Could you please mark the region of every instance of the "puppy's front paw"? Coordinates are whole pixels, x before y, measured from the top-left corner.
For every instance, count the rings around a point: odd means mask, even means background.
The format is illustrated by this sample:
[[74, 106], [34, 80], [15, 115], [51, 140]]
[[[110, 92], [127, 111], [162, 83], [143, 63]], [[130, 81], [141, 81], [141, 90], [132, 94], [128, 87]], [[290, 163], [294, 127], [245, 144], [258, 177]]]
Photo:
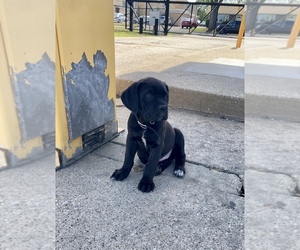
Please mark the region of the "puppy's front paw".
[[178, 169], [174, 170], [174, 175], [180, 178], [183, 178], [185, 174], [185, 171], [182, 169]]
[[154, 181], [148, 181], [141, 179], [141, 180], [138, 185], [138, 189], [143, 192], [147, 192], [148, 193], [154, 190], [155, 186], [156, 185], [152, 182]]
[[125, 172], [121, 169], [116, 169], [113, 174], [112, 174], [110, 178], [115, 179], [113, 180], [121, 181], [125, 179], [128, 175], [130, 173]]

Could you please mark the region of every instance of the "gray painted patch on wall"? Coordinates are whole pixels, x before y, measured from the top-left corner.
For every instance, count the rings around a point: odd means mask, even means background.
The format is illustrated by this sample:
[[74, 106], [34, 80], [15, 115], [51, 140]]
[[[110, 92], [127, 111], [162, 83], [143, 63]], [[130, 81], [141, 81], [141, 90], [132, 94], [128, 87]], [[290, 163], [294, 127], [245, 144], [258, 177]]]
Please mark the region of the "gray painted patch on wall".
[[15, 73], [12, 68], [12, 82], [13, 86], [17, 112], [21, 131], [22, 138], [26, 140], [49, 133], [54, 132], [55, 124], [55, 106], [54, 102], [55, 80], [55, 64], [50, 59], [46, 52], [39, 61], [33, 64], [29, 63], [25, 63], [26, 69], [19, 73]]
[[84, 52], [82, 58], [78, 63], [72, 63], [72, 69], [64, 75], [63, 84], [64, 82], [65, 99], [70, 139], [74, 139], [108, 122], [113, 120], [115, 116], [114, 103], [113, 99], [108, 100], [108, 92], [110, 80], [108, 76], [105, 75], [105, 70], [107, 67], [107, 60], [104, 54], [99, 49], [93, 57], [94, 67], [92, 67]]

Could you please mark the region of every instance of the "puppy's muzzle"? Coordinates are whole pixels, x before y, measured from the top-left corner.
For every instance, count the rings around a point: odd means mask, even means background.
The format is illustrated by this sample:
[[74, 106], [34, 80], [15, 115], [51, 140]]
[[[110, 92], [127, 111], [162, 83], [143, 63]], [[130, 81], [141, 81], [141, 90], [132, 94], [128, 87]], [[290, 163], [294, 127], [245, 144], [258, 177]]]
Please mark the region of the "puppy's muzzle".
[[145, 112], [144, 113], [144, 118], [149, 121], [152, 122], [164, 120], [167, 120], [168, 116], [168, 106], [164, 104], [160, 104], [162, 105], [159, 105], [154, 108], [154, 107], [150, 109]]

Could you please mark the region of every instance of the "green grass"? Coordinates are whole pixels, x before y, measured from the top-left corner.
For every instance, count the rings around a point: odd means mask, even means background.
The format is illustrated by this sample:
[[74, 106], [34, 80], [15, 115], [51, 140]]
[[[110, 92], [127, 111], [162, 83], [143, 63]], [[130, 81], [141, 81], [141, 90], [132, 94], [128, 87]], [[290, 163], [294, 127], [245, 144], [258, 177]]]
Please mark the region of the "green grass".
[[202, 26], [198, 26], [195, 30], [195, 32], [200, 32], [198, 33], [205, 32], [207, 31], [207, 28]]
[[124, 23], [120, 24], [115, 24], [114, 27], [114, 31], [115, 37], [137, 37], [153, 35], [152, 31], [145, 31], [141, 34], [139, 34], [139, 30], [137, 26], [133, 31], [129, 31], [129, 29], [125, 29], [125, 27]]
[[[138, 37], [153, 36], [153, 31], [151, 30], [144, 30], [142, 34], [139, 34], [139, 27], [138, 25], [134, 25], [134, 27], [133, 31], [129, 31], [129, 29], [125, 29], [125, 24], [123, 23], [115, 23], [114, 26], [114, 31], [115, 37]], [[196, 28], [195, 32], [199, 33], [206, 32], [207, 28], [205, 27], [200, 27], [200, 26]], [[179, 32], [182, 30], [178, 29], [181, 30], [178, 32], [174, 31], [173, 33], [172, 30], [168, 33], [168, 36], [173, 35], [180, 34], [184, 34], [184, 32]], [[158, 34], [159, 35], [163, 35], [162, 29], [161, 29]]]

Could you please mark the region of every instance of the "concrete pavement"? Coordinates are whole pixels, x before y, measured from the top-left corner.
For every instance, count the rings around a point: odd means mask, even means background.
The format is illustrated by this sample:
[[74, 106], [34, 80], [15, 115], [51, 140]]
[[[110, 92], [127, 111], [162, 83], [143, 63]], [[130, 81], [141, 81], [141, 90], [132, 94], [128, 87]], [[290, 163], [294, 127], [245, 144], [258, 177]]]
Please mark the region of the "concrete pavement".
[[54, 249], [55, 245], [55, 183], [54, 154], [15, 168], [10, 168], [0, 171], [0, 223], [1, 227], [0, 234], [0, 249], [6, 250], [31, 249]]
[[300, 183], [299, 154], [300, 124], [297, 122], [262, 118], [247, 116], [245, 126], [245, 188], [246, 192], [245, 205], [245, 249], [300, 249], [300, 243], [299, 236], [300, 216], [299, 214], [300, 204], [299, 200], [300, 196], [299, 187]]
[[[230, 39], [225, 45], [223, 40], [206, 40], [200, 43], [198, 39], [193, 37], [169, 37], [139, 38], [116, 39], [116, 61], [117, 89], [119, 94], [131, 83], [143, 77], [153, 76], [167, 82], [170, 88], [170, 108], [169, 119], [172, 124], [182, 130], [186, 138], [187, 174], [183, 179], [177, 179], [172, 175], [172, 165], [160, 176], [155, 177], [156, 190], [149, 194], [143, 194], [136, 188], [142, 172], [138, 161], [127, 179], [122, 182], [113, 181], [109, 179], [114, 170], [121, 167], [124, 157], [126, 132], [68, 168], [59, 170], [56, 175], [57, 187], [57, 202], [56, 245], [57, 249], [243, 249], [244, 226], [243, 222], [244, 200], [242, 196], [244, 165], [244, 124], [238, 121], [243, 119], [243, 86], [241, 58], [243, 50], [233, 50]], [[117, 107], [117, 117], [120, 128], [125, 128], [129, 112], [119, 101]], [[219, 59], [221, 54], [229, 58]], [[228, 116], [235, 120], [226, 119]]]
[[[137, 190], [137, 184], [141, 176], [138, 166], [134, 168], [128, 179], [123, 182], [112, 182], [108, 178], [114, 169], [121, 166], [124, 154], [124, 144], [126, 132], [116, 139], [88, 156], [84, 162], [77, 162], [73, 167], [59, 171], [57, 177], [58, 212], [57, 223], [57, 249], [67, 249], [68, 245], [73, 248], [96, 249], [100, 247], [106, 249], [236, 249], [299, 249], [298, 233], [299, 185], [298, 151], [299, 131], [298, 123], [294, 122], [295, 112], [286, 112], [292, 108], [289, 104], [283, 109], [286, 116], [278, 116], [279, 112], [258, 112], [271, 105], [265, 102], [266, 96], [274, 96], [277, 106], [283, 103], [282, 98], [295, 98], [298, 102], [297, 85], [293, 81], [294, 77], [282, 77], [258, 72], [260, 64], [254, 60], [252, 71], [246, 71], [246, 94], [254, 94], [256, 100], [248, 100], [248, 113], [245, 131], [242, 123], [233, 120], [219, 119], [229, 114], [219, 110], [222, 105], [214, 109], [215, 117], [178, 109], [170, 110], [170, 121], [183, 130], [187, 138], [188, 172], [183, 180], [175, 179], [170, 169], [155, 179], [156, 187], [154, 192], [146, 196]], [[189, 49], [173, 46], [167, 43], [167, 49], [174, 52], [172, 59], [163, 56], [161, 65], [155, 58], [156, 51], [162, 52], [165, 42], [153, 39], [142, 45], [146, 41], [122, 42], [131, 47], [131, 55], [121, 51], [124, 64], [117, 60], [117, 76], [119, 80], [119, 92], [127, 84], [150, 74], [166, 81], [171, 87], [173, 93], [179, 93], [171, 102], [171, 106], [195, 109], [187, 102], [192, 99], [191, 103], [203, 96], [197, 95], [201, 92], [208, 95], [212, 92], [220, 97], [221, 89], [225, 89], [226, 98], [236, 98], [244, 96], [241, 90], [239, 59], [229, 53], [229, 46], [219, 45], [214, 41], [206, 54], [204, 49], [197, 53], [193, 50], [198, 56], [198, 67], [186, 61], [177, 66]], [[249, 60], [262, 56], [261, 49], [267, 55], [286, 56], [277, 44], [262, 44], [255, 45]], [[246, 204], [243, 197], [239, 196], [243, 177], [243, 144], [244, 132], [246, 140]], [[121, 128], [125, 126], [126, 109], [119, 104], [118, 110]], [[197, 98], [192, 98], [191, 94], [183, 95], [188, 88], [196, 88]], [[205, 65], [215, 62], [234, 67]], [[215, 57], [220, 54], [228, 56], [231, 60]], [[137, 72], [137, 68], [152, 69], [148, 71]], [[141, 57], [137, 56], [142, 53], [138, 48], [147, 48]], [[258, 100], [263, 102], [252, 112]], [[235, 91], [226, 91], [230, 86], [229, 81]], [[213, 67], [219, 70], [214, 74], [210, 71]], [[236, 70], [234, 75], [225, 69]], [[212, 87], [215, 82], [220, 83], [216, 88]], [[247, 81], [259, 77], [259, 81]], [[83, 180], [87, 181], [88, 185], [82, 185]], [[186, 60], [195, 59], [189, 55]], [[198, 81], [205, 78], [212, 80]], [[212, 105], [208, 102], [202, 106]], [[216, 53], [211, 52], [216, 50], [221, 50]], [[119, 73], [123, 70], [129, 73]], [[283, 78], [280, 84], [275, 84]], [[205, 58], [199, 56], [207, 54]], [[273, 120], [274, 116], [280, 120]], [[211, 111], [198, 108], [202, 111]]]
[[[274, 108], [292, 99], [298, 102], [297, 68], [288, 68], [283, 77], [278, 70], [274, 71], [274, 56], [283, 59], [288, 55], [288, 61], [298, 60], [296, 50], [283, 50], [284, 40], [269, 41], [263, 38], [245, 44], [245, 49], [234, 50], [235, 40], [226, 38], [199, 38], [195, 36], [173, 37], [169, 36], [143, 39], [116, 39], [116, 67], [119, 93], [131, 82], [150, 74], [167, 82], [171, 87], [170, 123], [182, 130], [186, 137], [187, 173], [184, 179], [175, 179], [170, 168], [155, 179], [156, 188], [153, 193], [145, 194], [138, 191], [137, 186], [142, 174], [138, 162], [128, 178], [122, 182], [113, 181], [109, 178], [115, 168], [120, 168], [124, 156], [126, 132], [69, 167], [56, 172], [56, 192], [54, 182], [53, 158], [45, 158], [18, 168], [1, 171], [1, 213], [7, 218], [2, 220], [0, 249], [84, 249], [254, 249], [299, 249], [299, 175], [299, 124], [296, 111], [290, 103], [278, 112]], [[129, 111], [117, 102], [117, 117], [121, 128], [125, 128]], [[243, 59], [254, 63], [247, 73], [247, 62], [244, 80], [241, 76]], [[246, 124], [239, 122], [243, 116], [244, 85], [246, 94]], [[54, 213], [56, 217], [56, 244], [54, 247]], [[265, 96], [275, 98], [276, 103], [264, 102]], [[245, 177], [246, 197], [240, 195]], [[257, 58], [269, 59], [272, 63], [261, 63]], [[56, 194], [56, 212], [54, 208], [54, 193]], [[129, 51], [119, 49], [124, 45]], [[244, 155], [246, 168], [244, 177]], [[247, 99], [251, 94], [255, 99]]]
[[245, 126], [245, 188], [246, 192], [245, 205], [245, 249], [300, 249], [299, 235], [300, 219], [298, 211], [300, 207], [299, 197], [300, 171], [299, 165], [300, 119], [300, 52], [299, 41], [293, 49], [284, 49], [284, 40], [277, 40], [271, 41], [269, 46], [261, 44], [266, 40], [258, 40], [253, 38], [248, 40], [248, 60], [245, 66], [245, 101], [246, 105]]
[[117, 85], [117, 93], [119, 94], [131, 83], [141, 78], [148, 76], [154, 76], [166, 82], [170, 88], [170, 105], [190, 110], [202, 111], [208, 113], [217, 114], [236, 119], [243, 120], [244, 116], [244, 100], [243, 69], [244, 49], [234, 49], [235, 44], [233, 39], [226, 39], [192, 36], [170, 36], [166, 37], [158, 36], [160, 37], [130, 38], [116, 38], [116, 63]]
[[[154, 179], [156, 187], [152, 193], [146, 194], [141, 192], [136, 188], [142, 175], [138, 161], [127, 179], [121, 182], [111, 180], [110, 176], [116, 168], [120, 168], [124, 159], [126, 131], [118, 137], [69, 167], [59, 170], [56, 175], [56, 249], [243, 249], [244, 226], [243, 222], [244, 206], [244, 198], [240, 196], [243, 172], [243, 123], [204, 115], [186, 110], [170, 109], [170, 122], [182, 130], [186, 138], [187, 168], [186, 176], [182, 179], [176, 178], [172, 172], [172, 166]], [[129, 111], [120, 105], [117, 110], [120, 127], [125, 127]]]

